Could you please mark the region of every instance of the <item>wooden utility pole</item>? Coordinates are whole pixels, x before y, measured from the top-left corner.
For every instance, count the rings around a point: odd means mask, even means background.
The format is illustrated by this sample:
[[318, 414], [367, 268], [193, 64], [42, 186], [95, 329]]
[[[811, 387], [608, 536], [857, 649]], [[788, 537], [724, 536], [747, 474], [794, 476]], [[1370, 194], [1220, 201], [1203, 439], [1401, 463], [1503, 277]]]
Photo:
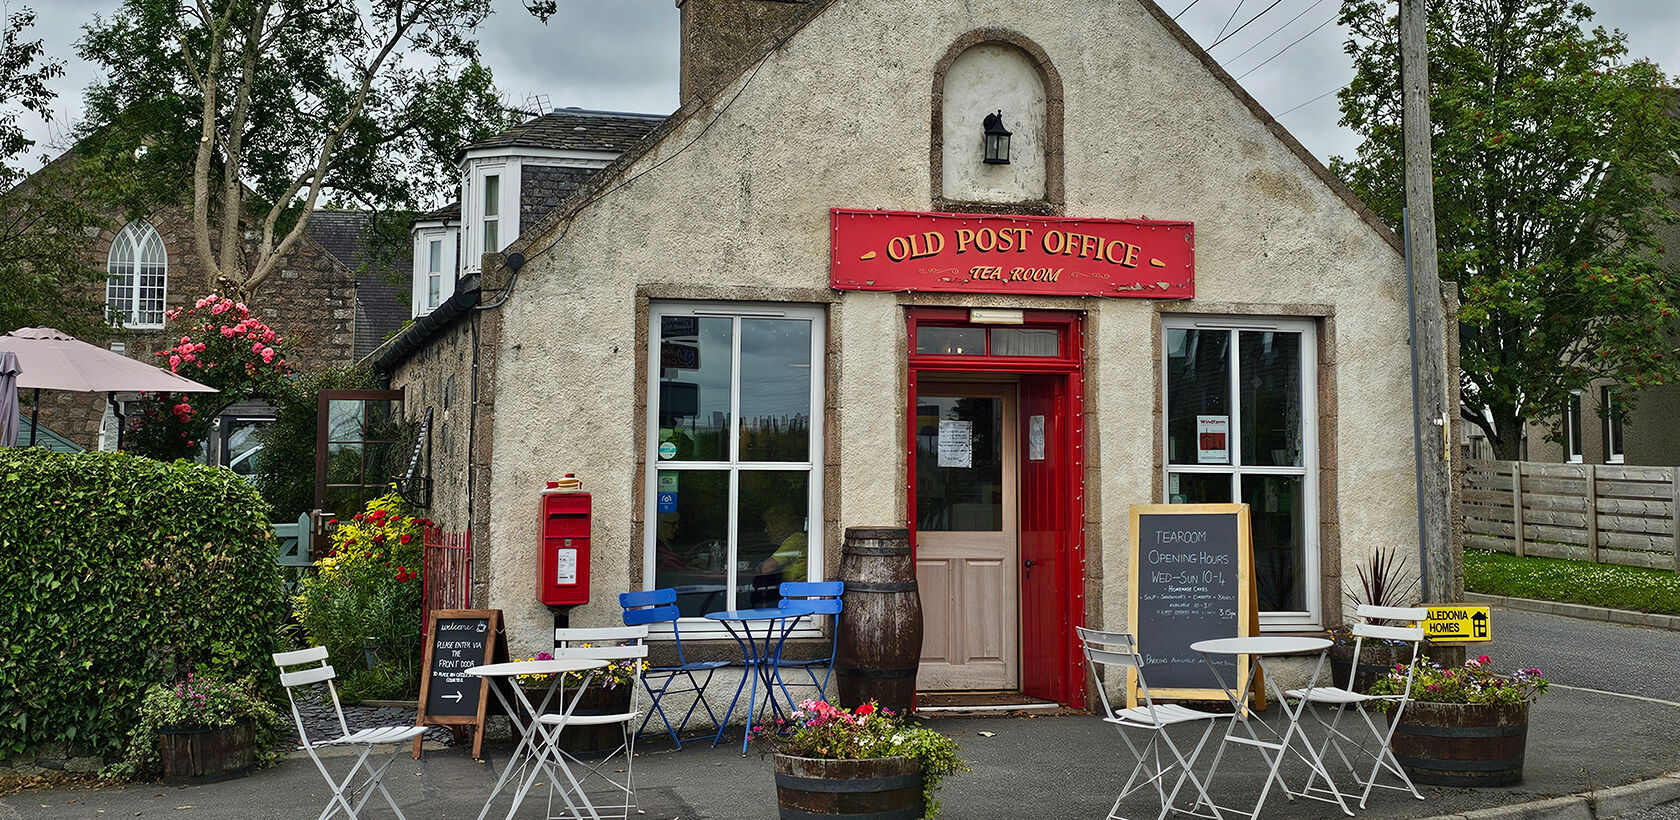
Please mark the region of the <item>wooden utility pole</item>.
[[1455, 602], [1462, 598], [1462, 558], [1451, 536], [1451, 456], [1456, 442], [1449, 440], [1453, 409], [1446, 406], [1448, 397], [1445, 346], [1446, 320], [1438, 271], [1432, 176], [1431, 124], [1429, 102], [1426, 0], [1401, 0], [1399, 21], [1403, 122], [1407, 260], [1411, 291], [1415, 453], [1422, 585], [1425, 601], [1438, 603]]

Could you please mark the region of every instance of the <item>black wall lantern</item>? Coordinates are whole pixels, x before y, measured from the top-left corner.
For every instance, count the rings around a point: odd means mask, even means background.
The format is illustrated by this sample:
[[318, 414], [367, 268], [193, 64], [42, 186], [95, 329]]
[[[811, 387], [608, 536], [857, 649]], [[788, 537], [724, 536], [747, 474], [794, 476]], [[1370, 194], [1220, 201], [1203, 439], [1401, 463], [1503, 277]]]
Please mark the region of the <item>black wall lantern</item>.
[[983, 121], [984, 133], [984, 163], [989, 164], [1009, 164], [1010, 137], [1012, 133], [1003, 126], [1000, 110], [995, 113], [987, 114]]

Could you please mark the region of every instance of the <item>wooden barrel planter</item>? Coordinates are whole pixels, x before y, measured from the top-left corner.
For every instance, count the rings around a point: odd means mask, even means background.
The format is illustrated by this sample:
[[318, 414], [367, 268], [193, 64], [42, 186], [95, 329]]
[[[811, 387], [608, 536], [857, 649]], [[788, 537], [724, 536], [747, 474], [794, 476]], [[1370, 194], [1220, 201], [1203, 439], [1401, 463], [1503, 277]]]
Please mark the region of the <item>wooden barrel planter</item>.
[[846, 529], [839, 574], [844, 583], [843, 610], [840, 617], [835, 676], [839, 703], [849, 708], [874, 700], [882, 706], [903, 714], [911, 711], [923, 635], [922, 611], [906, 528], [853, 528]]
[[1521, 782], [1528, 726], [1528, 702], [1512, 705], [1456, 704], [1412, 702], [1406, 705], [1392, 738], [1392, 749], [1396, 758], [1414, 783], [1445, 786], [1484, 787], [1515, 785]]
[[219, 727], [163, 727], [158, 730], [158, 742], [164, 781], [173, 784], [186, 784], [212, 782], [244, 775], [254, 767], [255, 729], [249, 720], [243, 720], [232, 725]]
[[776, 754], [773, 762], [780, 819], [785, 820], [809, 820], [812, 816], [854, 818], [861, 820], [914, 820], [923, 816], [923, 780], [918, 762], [906, 756], [856, 760], [817, 759]]

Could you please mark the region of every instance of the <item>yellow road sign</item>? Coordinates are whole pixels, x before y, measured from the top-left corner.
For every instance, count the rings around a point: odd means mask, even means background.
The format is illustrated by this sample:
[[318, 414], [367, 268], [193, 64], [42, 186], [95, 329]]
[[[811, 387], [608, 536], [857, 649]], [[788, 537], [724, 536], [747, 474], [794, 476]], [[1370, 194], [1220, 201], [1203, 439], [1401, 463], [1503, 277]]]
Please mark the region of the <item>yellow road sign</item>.
[[1454, 642], [1491, 642], [1491, 612], [1489, 607], [1460, 604], [1427, 606], [1429, 615], [1424, 624], [1427, 639], [1437, 643]]

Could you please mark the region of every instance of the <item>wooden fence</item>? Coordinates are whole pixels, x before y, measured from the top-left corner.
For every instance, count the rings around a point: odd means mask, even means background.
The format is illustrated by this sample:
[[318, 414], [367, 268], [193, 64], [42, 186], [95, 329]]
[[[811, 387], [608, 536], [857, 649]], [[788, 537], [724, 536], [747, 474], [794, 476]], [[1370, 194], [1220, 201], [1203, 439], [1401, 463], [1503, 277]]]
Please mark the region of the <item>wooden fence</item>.
[[1555, 557], [1623, 565], [1680, 570], [1680, 477], [1676, 468], [1585, 464], [1552, 464], [1528, 462], [1469, 461], [1464, 475], [1462, 505], [1465, 520], [1466, 546], [1522, 555]]

